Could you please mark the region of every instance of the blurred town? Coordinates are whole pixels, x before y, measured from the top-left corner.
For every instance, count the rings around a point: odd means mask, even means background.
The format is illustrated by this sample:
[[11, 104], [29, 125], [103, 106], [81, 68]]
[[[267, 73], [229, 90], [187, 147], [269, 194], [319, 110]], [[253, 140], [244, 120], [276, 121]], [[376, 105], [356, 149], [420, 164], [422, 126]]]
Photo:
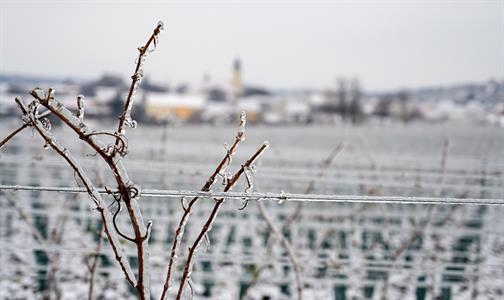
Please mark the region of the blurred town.
[[[367, 92], [361, 84], [358, 78], [340, 78], [335, 80], [333, 87], [322, 89], [276, 90], [265, 87], [248, 84], [242, 66], [242, 61], [237, 58], [232, 62], [228, 82], [214, 82], [210, 74], [205, 74], [199, 83], [189, 84], [160, 84], [149, 80], [148, 76], [144, 79], [136, 95], [137, 102], [133, 113], [135, 118], [145, 123], [157, 124], [176, 123], [204, 123], [220, 124], [230, 122], [237, 111], [246, 111], [250, 123], [278, 124], [337, 123], [394, 122], [462, 120], [499, 126], [504, 126], [504, 80], [490, 80], [486, 82], [468, 83], [450, 86], [443, 86], [385, 92]], [[25, 95], [36, 86], [51, 86], [56, 88], [59, 101], [63, 102], [68, 108], [76, 108], [76, 95], [84, 94], [86, 101], [86, 116], [98, 118], [120, 115], [129, 87], [129, 82], [121, 76], [106, 74], [95, 80], [52, 79], [2, 74], [0, 78], [0, 116], [17, 115], [13, 99], [17, 96]]]

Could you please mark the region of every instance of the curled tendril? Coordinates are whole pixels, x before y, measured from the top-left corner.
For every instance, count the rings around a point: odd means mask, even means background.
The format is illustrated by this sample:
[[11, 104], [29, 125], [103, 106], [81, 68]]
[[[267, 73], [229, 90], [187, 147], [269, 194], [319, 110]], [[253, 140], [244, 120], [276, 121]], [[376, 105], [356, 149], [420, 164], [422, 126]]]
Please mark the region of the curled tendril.
[[101, 131], [97, 131], [91, 133], [87, 135], [88, 137], [96, 135], [105, 135], [114, 137], [120, 142], [116, 144], [111, 144], [106, 147], [102, 149], [106, 154], [110, 156], [114, 156], [117, 152], [120, 156], [126, 156], [128, 151], [127, 152], [128, 146], [128, 141], [125, 135], [120, 133], [114, 132]]
[[253, 166], [248, 166], [244, 167], [244, 172], [248, 187], [246, 188], [245, 193], [249, 193], [253, 190], [254, 186], [254, 177], [255, 167]]
[[27, 108], [29, 108], [28, 109], [27, 113], [32, 115], [35, 116], [38, 114], [38, 109], [40, 105], [40, 102], [38, 100], [34, 100], [30, 102]]
[[[244, 167], [244, 172], [248, 187], [246, 188], [245, 193], [249, 193], [253, 190], [254, 186], [254, 178], [253, 176], [255, 171], [255, 167], [253, 164], [252, 166], [248, 166]], [[249, 199], [244, 199], [244, 201], [242, 205], [238, 210], [244, 210], [247, 206], [248, 205]]]
[[118, 202], [121, 200], [121, 196], [120, 192], [116, 191], [114, 191], [108, 187], [106, 185], [104, 188], [107, 193], [108, 194], [112, 195], [115, 201]]
[[129, 241], [134, 243], [136, 242], [135, 239], [129, 237], [122, 233], [118, 227], [116, 220], [117, 216], [122, 209], [121, 204], [121, 199], [117, 200], [114, 195], [114, 199], [116, 200], [118, 206], [116, 211], [113, 216], [113, 224], [115, 229], [120, 236]]
[[39, 119], [44, 129], [48, 131], [51, 130], [52, 126], [50, 120], [47, 118], [41, 118], [43, 119]]
[[130, 198], [136, 198], [140, 196], [140, 188], [137, 186], [132, 184], [127, 187], [128, 194]]
[[147, 226], [145, 235], [142, 237], [142, 241], [148, 240], [150, 238], [151, 230], [153, 223], [153, 221], [151, 220], [149, 220]]
[[217, 173], [217, 174], [222, 180], [222, 184], [223, 186], [227, 185], [227, 184], [229, 180], [229, 176], [225, 174], [224, 174], [221, 172]]
[[237, 209], [240, 210], [244, 210], [247, 206], [249, 201], [248, 199], [244, 199], [244, 202], [243, 202], [241, 207]]

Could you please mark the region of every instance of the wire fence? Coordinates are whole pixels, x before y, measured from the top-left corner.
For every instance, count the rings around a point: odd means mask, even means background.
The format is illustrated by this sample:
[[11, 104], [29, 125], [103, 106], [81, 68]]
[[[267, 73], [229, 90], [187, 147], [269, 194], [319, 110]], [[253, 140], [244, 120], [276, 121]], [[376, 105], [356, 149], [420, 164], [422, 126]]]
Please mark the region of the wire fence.
[[[456, 292], [477, 290], [481, 293], [502, 292], [504, 269], [502, 222], [504, 183], [501, 160], [495, 160], [466, 148], [456, 151], [449, 157], [446, 171], [439, 168], [438, 147], [430, 153], [375, 153], [371, 159], [361, 152], [345, 152], [321, 177], [316, 163], [329, 147], [285, 148], [279, 152], [289, 155], [283, 158], [273, 153], [265, 157], [255, 178], [256, 188], [264, 192], [203, 192], [194, 190], [216, 166], [210, 162], [218, 161], [223, 146], [211, 141], [207, 144], [185, 136], [178, 147], [164, 147], [168, 152], [159, 153], [151, 143], [139, 143], [128, 161], [128, 172], [145, 188], [140, 191], [145, 218], [154, 221], [150, 244], [153, 278], [162, 277], [174, 230], [186, 198], [205, 198], [194, 211], [178, 256], [184, 259], [191, 241], [216, 198], [228, 200], [209, 234], [207, 249], [199, 251], [194, 278], [200, 297], [207, 289], [213, 292], [207, 298], [218, 298], [218, 290], [227, 290], [238, 296], [243, 286], [252, 282], [259, 269], [265, 266], [270, 267], [263, 277], [262, 286], [274, 285], [287, 291], [293, 289], [293, 274], [289, 260], [279, 245], [269, 253], [267, 227], [256, 210], [261, 200], [280, 227], [299, 205], [303, 205], [303, 214], [283, 233], [293, 244], [303, 268], [306, 287], [335, 294], [342, 290], [357, 290], [363, 295], [365, 288], [378, 290], [387, 276], [403, 276], [392, 281], [402, 288], [448, 289], [457, 299]], [[9, 190], [29, 218], [30, 224], [42, 233], [50, 234], [61, 218], [68, 218], [64, 242], [59, 244], [48, 239], [38, 244], [33, 238], [29, 226], [18, 219], [15, 205], [0, 201], [0, 264], [7, 267], [0, 276], [15, 277], [17, 273], [40, 278], [49, 268], [40, 258], [40, 253], [61, 256], [67, 266], [73, 266], [95, 253], [101, 254], [100, 273], [114, 276], [116, 268], [105, 264], [106, 258], [113, 263], [113, 256], [106, 244], [97, 253], [95, 246], [99, 216], [91, 211], [91, 201], [71, 201], [77, 194], [86, 197], [87, 189], [76, 186], [71, 172], [60, 158], [45, 154], [38, 143], [29, 148], [28, 138], [1, 155], [0, 193]], [[430, 205], [438, 205], [423, 235], [396, 259], [392, 258], [404, 242], [412, 239], [428, 218]], [[98, 167], [87, 152], [75, 150], [91, 177]], [[303, 194], [306, 184], [314, 180], [318, 183], [312, 194]], [[135, 249], [125, 242], [124, 248], [128, 258], [134, 260]], [[118, 226], [127, 230], [126, 217], [118, 215]], [[244, 201], [252, 201], [245, 211], [237, 211]], [[112, 212], [117, 209], [111, 197], [106, 197]], [[103, 195], [116, 191], [96, 188]], [[234, 190], [243, 190], [242, 182]], [[324, 295], [313, 299], [330, 299]], [[70, 203], [65, 210], [62, 203]], [[68, 263], [73, 258], [80, 261]], [[62, 268], [66, 277], [68, 269]]]
[[[169, 190], [153, 189], [146, 189], [141, 191], [141, 195], [147, 197], [161, 197], [172, 198], [191, 197], [214, 198], [222, 198], [236, 200], [267, 201], [275, 201], [282, 202], [286, 201], [297, 202], [312, 202], [347, 203], [374, 203], [378, 204], [382, 203], [399, 204], [431, 204], [454, 205], [504, 205], [504, 199], [455, 198], [449, 197], [417, 197], [411, 196], [407, 197], [393, 196], [370, 196], [346, 195], [297, 194], [287, 193], [282, 192], [278, 193], [267, 192], [263, 193], [257, 192], [216, 192], [212, 191], [208, 192], [198, 191]], [[43, 191], [67, 193], [87, 193], [86, 188], [72, 187], [30, 186], [20, 185], [0, 185], [0, 190], [25, 191]], [[103, 194], [108, 194], [117, 190], [107, 190], [103, 188], [98, 188], [97, 191]]]

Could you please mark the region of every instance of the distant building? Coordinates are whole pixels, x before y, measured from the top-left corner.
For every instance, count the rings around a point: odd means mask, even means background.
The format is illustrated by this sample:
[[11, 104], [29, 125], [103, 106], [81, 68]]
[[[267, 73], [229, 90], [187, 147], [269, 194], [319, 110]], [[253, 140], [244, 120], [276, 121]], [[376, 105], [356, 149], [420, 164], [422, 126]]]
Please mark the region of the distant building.
[[199, 119], [207, 103], [205, 96], [200, 94], [194, 94], [156, 93], [148, 93], [144, 95], [146, 107], [145, 108], [147, 116], [153, 118], [158, 121], [160, 121], [174, 118], [183, 121], [188, 121], [196, 119]]

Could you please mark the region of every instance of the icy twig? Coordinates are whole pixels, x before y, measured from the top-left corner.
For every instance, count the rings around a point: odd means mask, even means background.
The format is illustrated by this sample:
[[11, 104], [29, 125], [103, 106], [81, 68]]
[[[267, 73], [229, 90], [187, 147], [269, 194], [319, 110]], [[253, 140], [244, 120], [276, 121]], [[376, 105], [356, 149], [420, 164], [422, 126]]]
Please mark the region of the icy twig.
[[[194, 257], [198, 248], [204, 237], [209, 231], [211, 228], [219, 211], [221, 206], [224, 202], [225, 198], [216, 198], [214, 206], [210, 214], [202, 228], [196, 239], [190, 248], [185, 265], [183, 274], [180, 283], [176, 298], [177, 300], [181, 299], [185, 285], [190, 276], [192, 268]], [[270, 143], [264, 142], [262, 146], [252, 155], [228, 181], [226, 187], [224, 188], [224, 192], [231, 190], [236, 184], [241, 175], [245, 172], [245, 169], [251, 167], [264, 152], [269, 146]]]
[[[6, 137], [4, 139], [0, 141], [0, 151], [3, 147], [3, 146], [7, 144], [10, 140], [24, 129], [30, 126], [27, 122], [24, 122], [24, 124], [17, 128]], [[28, 107], [25, 105], [19, 97], [16, 97], [15, 100], [16, 103], [20, 109], [23, 115], [26, 115], [28, 111]], [[52, 112], [48, 111], [45, 111], [45, 112], [36, 116], [39, 119], [45, 118]]]
[[28, 124], [24, 124], [22, 125], [16, 129], [1, 141], [0, 142], [0, 149], [11, 139], [20, 132], [24, 129], [28, 127]]
[[[173, 268], [176, 262], [177, 250], [178, 245], [184, 233], [184, 229], [190, 215], [193, 206], [200, 197], [196, 196], [189, 203], [185, 203], [183, 196], [182, 201], [184, 212], [175, 231], [175, 237], [172, 246], [168, 266], [166, 278], [164, 282], [163, 289], [160, 299], [163, 300], [166, 296], [166, 294], [170, 287], [172, 278]], [[238, 131], [234, 141], [231, 147], [227, 149], [226, 154], [201, 189], [204, 192], [209, 191], [211, 186], [214, 184], [218, 176], [224, 172], [230, 164], [238, 146], [245, 138], [245, 132], [246, 116], [243, 111], [240, 116], [240, 122]]]
[[[116, 181], [120, 196], [127, 209], [135, 237], [135, 242], [137, 250], [138, 266], [138, 282], [134, 285], [141, 299], [150, 299], [150, 288], [148, 272], [148, 244], [147, 240], [148, 230], [144, 223], [140, 208], [137, 201], [140, 195], [139, 190], [131, 181], [125, 168], [120, 159], [114, 159], [115, 154], [119, 154], [122, 158], [127, 152], [127, 147], [125, 147], [125, 141], [119, 138], [124, 136], [124, 130], [119, 131], [116, 136], [116, 147], [112, 149], [104, 144], [93, 131], [88, 126], [54, 98], [54, 91], [50, 90], [47, 97], [41, 89], [35, 89], [30, 93], [41, 104], [49, 110], [64, 123], [67, 125], [98, 154], [99, 154], [108, 165]], [[149, 46], [162, 28], [161, 22], [155, 29], [155, 34], [152, 35], [147, 44]], [[132, 101], [129, 102], [127, 112], [131, 111]], [[122, 129], [126, 118], [122, 118], [120, 122]]]
[[164, 28], [163, 22], [159, 21], [151, 36], [150, 36], [145, 45], [138, 48], [139, 54], [138, 59], [137, 57], [136, 67], [132, 76], [131, 75], [132, 80], [126, 100], [125, 104], [124, 109], [119, 118], [119, 123], [117, 132], [122, 135], [126, 134], [125, 133], [125, 126], [126, 124], [132, 127], [136, 127], [136, 122], [131, 119], [131, 112], [133, 105], [135, 92], [143, 76], [143, 66], [145, 58], [148, 53], [153, 51], [151, 45], [157, 46], [158, 41], [157, 40], [160, 33]]
[[[62, 105], [54, 107], [50, 106], [51, 101], [56, 101], [51, 97], [45, 98], [45, 94], [39, 89], [35, 89], [31, 94], [37, 99], [27, 107], [20, 99], [16, 99], [18, 104], [24, 115], [23, 118], [26, 124], [36, 129], [42, 137], [47, 145], [51, 147], [62, 157], [66, 160], [84, 184], [86, 190], [98, 208], [106, 227], [107, 234], [116, 257], [128, 281], [132, 286], [136, 286], [136, 280], [132, 270], [120, 246], [118, 238], [113, 230], [109, 230], [112, 226], [111, 219], [106, 204], [94, 187], [82, 168], [66, 148], [62, 146], [54, 138], [47, 128], [36, 116], [39, 103], [48, 105], [46, 106], [51, 112], [58, 111], [60, 114], [63, 110]], [[51, 96], [54, 94], [50, 91], [48, 94]]]
[[60, 145], [58, 141], [55, 140], [51, 133], [46, 130], [40, 123], [39, 121], [32, 116], [30, 118], [32, 125], [39, 133], [48, 145], [49, 145], [61, 156], [65, 159], [76, 173], [83, 183], [101, 215], [105, 230], [113, 250], [116, 256], [116, 259], [120, 265], [128, 281], [132, 286], [136, 286], [136, 279], [125, 254], [120, 246], [119, 240], [113, 228], [111, 217], [106, 204], [99, 193], [98, 193], [90, 180], [78, 162], [73, 157], [67, 149]]

